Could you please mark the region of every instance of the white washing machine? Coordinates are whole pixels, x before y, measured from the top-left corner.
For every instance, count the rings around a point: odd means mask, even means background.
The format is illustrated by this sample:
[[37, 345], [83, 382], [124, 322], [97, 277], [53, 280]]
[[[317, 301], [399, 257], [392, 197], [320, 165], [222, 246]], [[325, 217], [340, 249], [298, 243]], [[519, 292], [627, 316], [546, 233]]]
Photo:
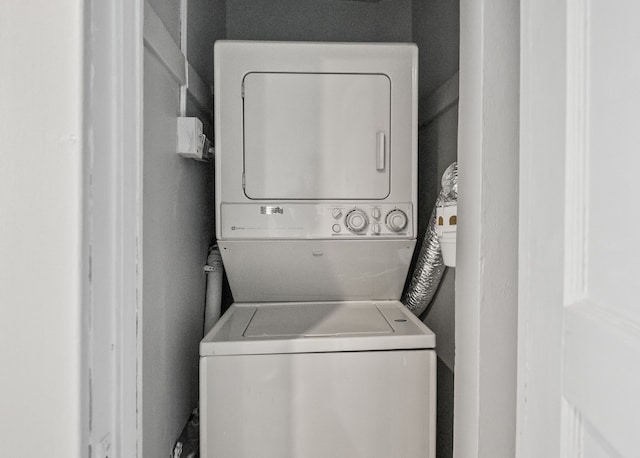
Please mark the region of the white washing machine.
[[435, 335], [399, 302], [415, 245], [416, 224], [417, 48], [410, 44], [365, 44], [221, 41], [215, 44], [216, 233], [235, 302], [200, 344], [200, 411], [201, 455], [206, 458], [275, 457], [379, 457], [434, 458], [435, 449]]

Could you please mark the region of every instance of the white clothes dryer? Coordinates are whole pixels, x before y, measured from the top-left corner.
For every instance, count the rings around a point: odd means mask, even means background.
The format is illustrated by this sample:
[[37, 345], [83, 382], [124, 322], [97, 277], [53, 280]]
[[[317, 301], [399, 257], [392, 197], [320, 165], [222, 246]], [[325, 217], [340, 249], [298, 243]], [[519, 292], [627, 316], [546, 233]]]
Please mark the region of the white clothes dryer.
[[277, 457], [430, 458], [435, 457], [435, 419], [436, 359], [434, 334], [399, 302], [416, 241], [417, 85], [417, 48], [411, 44], [369, 44], [219, 41], [215, 46], [216, 235], [235, 302], [200, 344], [200, 411], [201, 455], [205, 458]]

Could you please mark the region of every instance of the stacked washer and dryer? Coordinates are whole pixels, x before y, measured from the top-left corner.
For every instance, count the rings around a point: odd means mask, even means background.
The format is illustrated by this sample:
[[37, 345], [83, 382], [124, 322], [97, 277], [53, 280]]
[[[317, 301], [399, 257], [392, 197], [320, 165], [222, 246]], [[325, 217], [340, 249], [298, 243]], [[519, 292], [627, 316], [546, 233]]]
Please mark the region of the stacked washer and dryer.
[[417, 47], [411, 44], [364, 44], [220, 41], [215, 44], [216, 235], [235, 302], [200, 344], [200, 424], [201, 455], [205, 458], [277, 458], [294, 457], [433, 458], [435, 454], [435, 423], [436, 359], [434, 334], [399, 302], [416, 242], [417, 152]]

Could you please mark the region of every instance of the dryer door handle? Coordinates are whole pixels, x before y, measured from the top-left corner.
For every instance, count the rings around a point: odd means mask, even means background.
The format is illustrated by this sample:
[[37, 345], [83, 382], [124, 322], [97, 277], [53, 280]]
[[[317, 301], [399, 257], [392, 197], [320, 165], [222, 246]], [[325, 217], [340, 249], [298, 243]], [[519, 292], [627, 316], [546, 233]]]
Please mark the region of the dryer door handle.
[[376, 145], [377, 143], [376, 152], [376, 168], [379, 172], [385, 169], [385, 149], [386, 137], [384, 132], [377, 132], [377, 138]]

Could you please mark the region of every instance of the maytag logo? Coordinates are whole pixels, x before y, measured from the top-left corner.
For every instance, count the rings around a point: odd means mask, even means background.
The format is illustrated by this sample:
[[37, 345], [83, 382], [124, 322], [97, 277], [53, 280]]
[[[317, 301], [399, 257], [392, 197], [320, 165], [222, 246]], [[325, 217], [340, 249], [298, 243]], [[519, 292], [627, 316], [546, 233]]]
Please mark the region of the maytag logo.
[[283, 208], [278, 206], [261, 206], [260, 211], [261, 214], [265, 214], [269, 215], [274, 214], [283, 214]]

